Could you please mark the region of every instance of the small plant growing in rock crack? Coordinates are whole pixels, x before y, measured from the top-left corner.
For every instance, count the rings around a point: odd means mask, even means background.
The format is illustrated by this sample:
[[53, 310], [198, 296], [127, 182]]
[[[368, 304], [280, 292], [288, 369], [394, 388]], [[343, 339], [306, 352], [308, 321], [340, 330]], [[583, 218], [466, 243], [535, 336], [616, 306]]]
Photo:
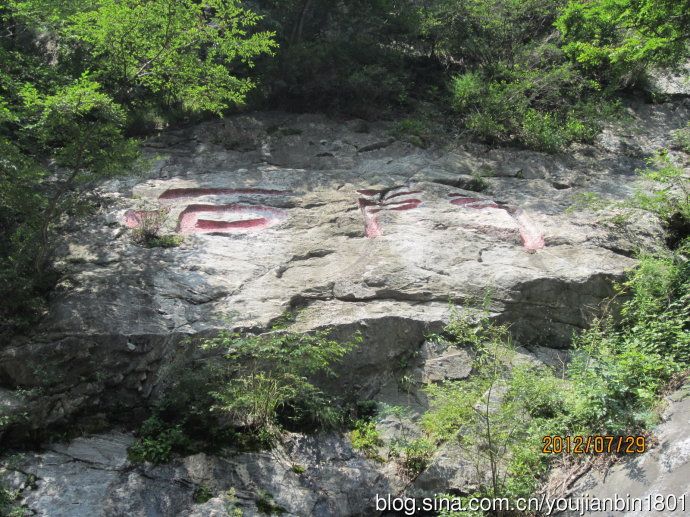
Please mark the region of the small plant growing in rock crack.
[[285, 513], [285, 509], [279, 505], [275, 502], [273, 497], [270, 493], [265, 490], [259, 490], [257, 494], [256, 505], [258, 510], [262, 513], [269, 515], [279, 515]]
[[243, 513], [241, 509], [237, 507], [238, 500], [235, 488], [229, 488], [224, 495], [225, 504], [224, 505], [226, 513], [231, 517], [242, 517]]
[[271, 323], [270, 328], [273, 331], [286, 330], [291, 325], [296, 322], [297, 318], [299, 314], [304, 308], [288, 308], [277, 318]]
[[299, 475], [300, 474], [304, 474], [302, 473], [306, 472], [306, 468], [302, 465], [297, 464], [293, 464], [291, 467], [292, 472]]
[[128, 456], [131, 461], [136, 463], [147, 462], [156, 464], [170, 462], [174, 451], [184, 451], [189, 443], [189, 439], [185, 434], [181, 425], [170, 426], [159, 418], [153, 415], [143, 423], [139, 431], [139, 439], [128, 449]]
[[161, 235], [161, 231], [168, 217], [169, 209], [164, 208], [153, 211], [143, 212], [139, 215], [139, 226], [132, 231], [132, 239], [137, 243], [150, 248], [157, 247], [166, 248], [177, 247], [184, 241], [183, 237], [178, 235]]
[[202, 485], [198, 486], [194, 492], [193, 497], [195, 504], [202, 504], [207, 502], [214, 497], [212, 489], [206, 485]]
[[395, 123], [389, 132], [390, 135], [398, 139], [412, 144], [418, 147], [424, 148], [428, 147], [430, 141], [433, 133], [428, 123], [421, 119], [406, 118]]
[[381, 462], [385, 461], [379, 453], [379, 449], [384, 443], [374, 421], [359, 420], [354, 423], [354, 428], [350, 433], [350, 439], [354, 449], [363, 453], [368, 458]]
[[405, 354], [401, 356], [398, 362], [398, 371], [400, 372], [397, 378], [397, 385], [400, 390], [406, 393], [413, 393], [418, 384], [417, 379], [408, 371], [412, 365], [414, 360], [418, 357], [420, 352], [417, 350]]
[[436, 449], [436, 445], [427, 438], [422, 437], [414, 439], [396, 439], [391, 442], [389, 453], [391, 457], [397, 458], [403, 471], [409, 478], [414, 479], [420, 475], [426, 468]]
[[20, 490], [12, 490], [1, 484], [0, 485], [0, 515], [4, 517], [23, 517], [29, 515], [29, 510], [20, 506], [17, 504], [20, 497]]
[[684, 169], [675, 162], [668, 150], [662, 149], [647, 160], [647, 167], [637, 172], [652, 183], [652, 189], [637, 190], [634, 201], [638, 207], [656, 214], [670, 226], [676, 226], [684, 229], [681, 233], [687, 235], [690, 231], [690, 181], [687, 177]]
[[671, 133], [675, 147], [685, 152], [686, 153], [690, 154], [690, 121], [684, 128], [676, 130]]
[[470, 178], [462, 184], [461, 188], [474, 192], [486, 192], [490, 190], [491, 186], [485, 177], [485, 173], [481, 171], [477, 171], [472, 174]]
[[[447, 343], [457, 346], [467, 346], [476, 350], [482, 348], [487, 341], [504, 339], [508, 333], [508, 327], [501, 325], [496, 325], [491, 322], [489, 310], [491, 295], [491, 291], [486, 291], [483, 301], [478, 299], [477, 303], [481, 303], [482, 309], [477, 311], [471, 311], [464, 309], [458, 309], [453, 303], [449, 303], [449, 320], [440, 333], [433, 333], [426, 336], [427, 340]], [[470, 300], [466, 303], [471, 307], [475, 302], [474, 300]]]
[[594, 192], [581, 192], [573, 195], [571, 205], [564, 211], [569, 214], [578, 211], [588, 210], [597, 212], [608, 208], [612, 203], [605, 199], [599, 194]]

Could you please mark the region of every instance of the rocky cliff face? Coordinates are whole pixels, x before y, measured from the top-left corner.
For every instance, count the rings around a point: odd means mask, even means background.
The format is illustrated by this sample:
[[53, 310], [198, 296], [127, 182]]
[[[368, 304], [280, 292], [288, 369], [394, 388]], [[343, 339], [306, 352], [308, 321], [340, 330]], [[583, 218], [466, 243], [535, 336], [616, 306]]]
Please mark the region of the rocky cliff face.
[[[572, 492], [584, 501], [596, 498], [601, 501], [617, 496], [629, 503], [624, 515], [675, 516], [687, 515], [690, 490], [690, 437], [688, 437], [688, 427], [690, 423], [690, 386], [686, 386], [669, 396], [665, 402], [667, 405], [662, 415], [663, 423], [655, 430], [654, 437], [657, 442], [651, 450], [642, 455], [633, 455], [605, 470], [595, 470], [573, 483]], [[582, 512], [577, 512], [578, 515], [594, 515], [601, 512], [594, 512], [581, 503]], [[566, 515], [575, 515], [574, 511]]]
[[[0, 350], [0, 378], [4, 403], [25, 414], [23, 430], [73, 422], [101, 426], [138, 415], [159, 392], [164, 366], [186, 352], [180, 345], [187, 337], [211, 335], [223, 328], [260, 331], [291, 314], [291, 330], [302, 332], [329, 326], [345, 336], [361, 330], [365, 343], [340, 366], [339, 388], [367, 398], [407, 404], [418, 413], [424, 409], [424, 396], [402, 393], [397, 384], [403, 357], [416, 356], [407, 369], [420, 383], [469, 375], [469, 358], [425, 344], [424, 334], [439, 328], [448, 317], [448, 302], [476, 308], [489, 293], [491, 316], [508, 324], [529, 360], [550, 360], [612, 290], [612, 284], [634, 265], [634, 250], [660, 246], [660, 223], [646, 213], [626, 220], [588, 210], [568, 210], [584, 192], [615, 200], [626, 199], [639, 183], [635, 173], [647, 153], [668, 143], [669, 131], [687, 123], [690, 106], [686, 103], [630, 106], [625, 120], [606, 129], [594, 146], [576, 146], [560, 155], [446, 142], [424, 149], [392, 137], [388, 124], [330, 120], [322, 116], [263, 113], [244, 115], [161, 134], [146, 143], [146, 172], [102, 185], [103, 209], [86, 223], [74, 222], [62, 245], [57, 264], [64, 273], [49, 315], [33, 337]], [[222, 458], [194, 456], [163, 467], [134, 467], [126, 462], [127, 435], [109, 434], [23, 457], [14, 482], [27, 485], [27, 473], [37, 475], [36, 490], [26, 490], [26, 505], [44, 515], [221, 515], [232, 506], [224, 491], [235, 487], [238, 503], [251, 516], [262, 488], [291, 515], [368, 515], [374, 493], [401, 492], [409, 483], [390, 466], [381, 466], [354, 453], [344, 437], [291, 437], [279, 451]], [[411, 491], [436, 491], [473, 482], [448, 451], [440, 453]], [[130, 234], [164, 212], [163, 232], [185, 237], [179, 248], [149, 248], [134, 243]], [[203, 483], [218, 496], [202, 506], [193, 504], [193, 492]], [[401, 422], [388, 422], [386, 431], [400, 432]], [[290, 464], [305, 464], [305, 473], [291, 472]]]

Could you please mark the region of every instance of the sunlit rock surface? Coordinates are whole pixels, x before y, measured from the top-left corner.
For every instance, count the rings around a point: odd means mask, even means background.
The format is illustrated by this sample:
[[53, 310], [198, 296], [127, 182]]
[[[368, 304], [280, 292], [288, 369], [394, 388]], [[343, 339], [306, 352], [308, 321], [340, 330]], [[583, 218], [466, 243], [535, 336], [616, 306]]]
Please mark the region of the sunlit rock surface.
[[[687, 515], [690, 509], [690, 439], [688, 432], [690, 425], [690, 384], [669, 397], [667, 409], [662, 413], [664, 421], [654, 432], [654, 442], [650, 451], [642, 455], [633, 455], [617, 463], [605, 473], [596, 471], [591, 472], [577, 482], [573, 488], [576, 497], [585, 497], [602, 499], [618, 497], [641, 500], [635, 508], [631, 502], [625, 511], [615, 513], [627, 517], [648, 516], [676, 516]], [[577, 515], [601, 515], [601, 512], [584, 512]], [[650, 508], [647, 501], [652, 501], [654, 505]]]
[[[101, 186], [102, 209], [86, 221], [70, 221], [56, 264], [64, 273], [47, 317], [35, 335], [0, 351], [0, 376], [5, 386], [22, 387], [22, 397], [3, 391], [3, 404], [23, 410], [25, 429], [77, 422], [103, 428], [144, 414], [160, 390], [162, 368], [177, 355], [187, 337], [211, 335], [223, 328], [260, 331], [294, 311], [293, 332], [329, 327], [344, 337], [360, 330], [365, 340], [338, 368], [337, 389], [360, 397], [408, 407], [411, 415], [404, 421], [385, 419], [380, 428], [387, 437], [419, 433], [418, 418], [428, 405], [423, 391], [402, 389], [400, 375], [408, 375], [416, 385], [468, 376], [471, 358], [466, 351], [446, 350], [425, 338], [448, 320], [448, 303], [475, 310], [488, 298], [491, 317], [509, 324], [517, 342], [548, 363], [555, 356], [546, 350], [563, 348], [631, 266], [635, 250], [659, 248], [662, 231], [656, 219], [642, 212], [619, 218], [617, 212], [570, 209], [587, 192], [614, 201], [630, 197], [639, 181], [635, 171], [655, 148], [668, 143], [670, 131], [688, 122], [688, 104], [632, 105], [624, 121], [607, 127], [594, 146], [576, 145], [556, 156], [522, 150], [445, 142], [422, 149], [391, 137], [388, 124], [374, 123], [363, 133], [361, 121], [336, 121], [323, 116], [270, 113], [243, 115], [164, 133], [146, 143], [144, 171]], [[235, 487], [240, 506], [251, 516], [260, 490], [267, 490], [290, 515], [370, 515], [373, 494], [382, 491], [427, 494], [476, 482], [454, 448], [437, 452], [428, 471], [412, 483], [391, 464], [382, 465], [352, 452], [346, 437], [291, 437], [282, 457], [266, 453], [218, 458], [196, 456], [162, 467], [133, 467], [126, 462], [126, 434], [91, 437], [24, 458], [23, 469], [4, 472], [21, 485], [21, 472], [37, 475], [37, 490], [25, 489], [25, 505], [42, 515], [223, 515], [230, 506], [224, 492]], [[180, 247], [150, 249], [135, 243], [131, 233], [149, 222], [153, 213], [166, 215], [160, 232], [184, 237]], [[193, 493], [202, 483], [212, 488], [215, 497], [202, 505], [193, 504]], [[289, 463], [303, 464], [307, 472], [298, 476]]]

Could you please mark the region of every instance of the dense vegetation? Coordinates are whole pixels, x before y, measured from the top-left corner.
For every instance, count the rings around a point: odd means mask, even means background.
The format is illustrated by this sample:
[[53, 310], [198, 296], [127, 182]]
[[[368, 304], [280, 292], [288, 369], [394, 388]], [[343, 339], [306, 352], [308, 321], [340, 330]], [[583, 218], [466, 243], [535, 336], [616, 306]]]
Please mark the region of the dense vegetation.
[[[627, 281], [619, 286], [619, 296], [627, 298], [620, 309], [622, 316], [615, 324], [611, 314], [606, 314], [575, 339], [572, 360], [561, 375], [547, 367], [518, 360], [505, 328], [483, 321], [476, 325], [457, 313], [446, 330], [443, 337], [458, 346], [468, 347], [475, 352], [475, 373], [470, 380], [445, 383], [427, 386], [432, 408], [424, 417], [425, 431], [437, 442], [457, 440], [464, 444], [467, 456], [485, 482], [480, 493], [490, 496], [529, 497], [540, 487], [553, 456], [542, 454], [542, 438], [549, 435], [570, 436], [644, 434], [658, 419], [659, 397], [686, 375], [690, 364], [690, 315], [687, 310], [690, 300], [689, 241], [685, 242], [678, 250], [659, 257], [645, 256]], [[571, 456], [567, 461], [580, 462], [583, 457]]]
[[254, 448], [271, 447], [285, 430], [306, 431], [342, 428], [349, 425], [352, 415], [367, 411], [338, 396], [327, 393], [314, 383], [314, 377], [325, 379], [334, 376], [333, 367], [361, 342], [359, 334], [343, 342], [330, 338], [328, 330], [309, 334], [295, 334], [278, 330], [259, 336], [252, 335], [226, 334], [203, 342], [198, 346], [207, 353], [190, 368], [188, 360], [172, 366], [165, 376], [172, 380], [150, 418], [145, 421], [139, 432], [140, 438], [130, 451], [130, 456], [134, 461], [167, 462], [173, 453], [187, 453], [203, 450], [217, 450], [225, 447]]

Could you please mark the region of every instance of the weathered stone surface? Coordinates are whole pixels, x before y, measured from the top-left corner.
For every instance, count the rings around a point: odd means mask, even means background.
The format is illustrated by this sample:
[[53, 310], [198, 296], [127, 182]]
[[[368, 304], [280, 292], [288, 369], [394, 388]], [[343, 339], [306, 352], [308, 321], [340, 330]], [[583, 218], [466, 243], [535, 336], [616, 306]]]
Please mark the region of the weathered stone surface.
[[[101, 427], [119, 416], [137, 419], [160, 390], [164, 366], [193, 352], [180, 344], [191, 336], [211, 335], [225, 328], [260, 331], [294, 311], [293, 332], [330, 327], [340, 337], [362, 332], [364, 343], [337, 367], [339, 378], [326, 388], [410, 410], [407, 418], [384, 418], [378, 425], [387, 440], [419, 434], [419, 417], [429, 404], [421, 384], [467, 377], [472, 359], [461, 349], [438, 349], [424, 342], [448, 320], [448, 301], [471, 311], [490, 292], [490, 317], [509, 324], [518, 344], [528, 346], [540, 360], [556, 366], [568, 357], [551, 351], [564, 346], [634, 263], [634, 250], [658, 248], [662, 233], [656, 218], [638, 213], [626, 219], [588, 209], [568, 211], [580, 194], [593, 193], [612, 201], [627, 199], [640, 184], [634, 172], [657, 147], [669, 144], [669, 132], [687, 124], [690, 106], [679, 102], [659, 105], [630, 105], [628, 122], [609, 125], [594, 146], [576, 145], [559, 155], [452, 142], [423, 149], [391, 138], [387, 123], [335, 122], [322, 116], [267, 113], [239, 116], [164, 133], [147, 143], [150, 172], [112, 181], [100, 188], [106, 208], [86, 222], [71, 222], [55, 265], [65, 273], [51, 301], [49, 314], [33, 336], [0, 349], [0, 384], [11, 389], [0, 397], [27, 414], [22, 425], [35, 429], [76, 420]], [[289, 515], [367, 515], [372, 491], [400, 493], [406, 485], [390, 462], [382, 466], [354, 454], [342, 437], [295, 437], [276, 453], [214, 458], [199, 455], [162, 467], [134, 467], [125, 462], [126, 438], [92, 437], [30, 456], [27, 464], [40, 479], [37, 490], [25, 490], [25, 504], [47, 515], [222, 515], [233, 504], [223, 492], [235, 487], [238, 505], [250, 516], [255, 512], [258, 489], [266, 489]], [[411, 490], [459, 490], [475, 481], [450, 445], [438, 453]], [[131, 230], [158, 210], [168, 214], [161, 233], [183, 235], [180, 247], [150, 249], [133, 243]], [[216, 496], [202, 505], [193, 505], [193, 491], [207, 483]], [[290, 463], [304, 465], [305, 474], [293, 473]], [[15, 474], [13, 484], [27, 482]]]
[[[34, 487], [22, 486], [21, 505], [37, 515], [75, 517], [120, 516], [184, 516], [231, 515], [232, 508], [240, 508], [246, 517], [261, 515], [257, 505], [262, 498], [285, 510], [285, 515], [311, 516], [354, 515], [371, 515], [375, 493], [397, 493], [402, 487], [400, 482], [382, 472], [378, 465], [357, 455], [343, 439], [332, 435], [315, 437], [288, 436], [284, 444], [270, 452], [258, 453], [245, 453], [216, 457], [199, 454], [181, 459], [167, 465], [132, 465], [127, 461], [126, 446], [133, 441], [130, 436], [115, 433], [79, 439], [68, 446], [53, 446], [43, 453], [25, 454], [3, 473], [3, 478], [35, 476]], [[210, 501], [196, 504], [194, 495], [202, 487], [214, 496]], [[304, 467], [304, 472], [295, 472], [297, 466]]]
[[[616, 495], [622, 498], [636, 498], [646, 501], [650, 496], [652, 501], [659, 501], [654, 497], [661, 496], [664, 504], [670, 501], [670, 505], [663, 508], [643, 506], [629, 509], [623, 515], [629, 516], [656, 515], [660, 516], [687, 515], [690, 490], [690, 438], [687, 433], [690, 423], [690, 385], [686, 385], [683, 389], [673, 395], [664, 416], [665, 421], [653, 432], [659, 443], [650, 451], [640, 456], [635, 455], [614, 465], [606, 474], [599, 472], [591, 472], [578, 481], [573, 488], [575, 497], [587, 494], [591, 498], [612, 498]], [[601, 512], [585, 512], [584, 515], [603, 515]], [[678, 500], [685, 498], [684, 509]], [[604, 515], [615, 515], [613, 511]], [[624, 513], [615, 511], [616, 516]]]
[[469, 352], [465, 349], [449, 346], [447, 344], [431, 342], [427, 341], [422, 345], [420, 361], [422, 364], [421, 380], [423, 383], [436, 382], [448, 380], [460, 380], [469, 377], [472, 370], [472, 357]]
[[672, 71], [667, 71], [657, 70], [649, 74], [647, 89], [651, 94], [681, 97], [690, 97], [690, 62], [676, 70]]
[[467, 454], [457, 442], [449, 442], [441, 447], [434, 456], [428, 466], [407, 490], [407, 494], [414, 497], [432, 497], [440, 493], [462, 493], [467, 494], [478, 488], [480, 484], [488, 480], [481, 476], [490, 471], [487, 469], [478, 469], [468, 458]]

